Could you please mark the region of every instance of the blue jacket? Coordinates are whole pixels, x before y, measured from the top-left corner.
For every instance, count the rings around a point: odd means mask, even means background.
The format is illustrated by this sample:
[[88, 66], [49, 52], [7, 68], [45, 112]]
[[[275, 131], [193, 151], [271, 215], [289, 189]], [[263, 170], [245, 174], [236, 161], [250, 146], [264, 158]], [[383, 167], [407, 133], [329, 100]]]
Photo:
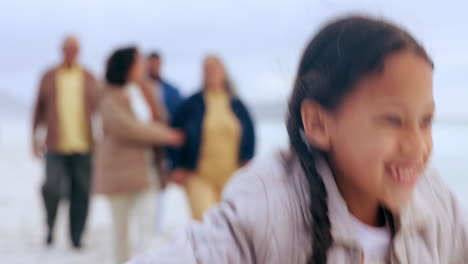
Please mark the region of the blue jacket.
[[164, 103], [167, 110], [170, 118], [172, 118], [175, 114], [183, 99], [178, 90], [178, 89], [164, 80], [161, 80], [160, 83], [162, 90]]
[[[185, 132], [186, 142], [182, 147], [170, 150], [171, 168], [182, 168], [190, 170], [196, 170], [198, 162], [202, 135], [202, 127], [205, 110], [205, 104], [202, 92], [198, 92], [186, 100], [177, 111], [172, 121], [172, 127], [180, 129]], [[255, 147], [255, 135], [253, 122], [247, 109], [239, 98], [231, 98], [231, 105], [233, 112], [240, 122], [242, 127], [241, 144], [239, 154], [239, 165], [252, 159], [254, 155]]]

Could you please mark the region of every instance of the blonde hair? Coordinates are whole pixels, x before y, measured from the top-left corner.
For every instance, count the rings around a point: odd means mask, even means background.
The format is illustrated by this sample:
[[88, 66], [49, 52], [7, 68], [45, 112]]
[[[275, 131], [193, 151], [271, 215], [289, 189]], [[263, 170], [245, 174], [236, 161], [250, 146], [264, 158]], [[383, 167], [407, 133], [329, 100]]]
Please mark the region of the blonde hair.
[[[237, 92], [236, 94], [235, 88], [227, 72], [225, 65], [219, 56], [214, 54], [208, 54], [204, 59], [204, 65], [206, 65], [207, 61], [211, 60], [215, 61], [222, 70], [224, 74], [224, 87], [228, 94], [232, 97], [237, 97]], [[205, 76], [204, 76], [202, 89], [205, 90], [206, 88], [206, 83]]]

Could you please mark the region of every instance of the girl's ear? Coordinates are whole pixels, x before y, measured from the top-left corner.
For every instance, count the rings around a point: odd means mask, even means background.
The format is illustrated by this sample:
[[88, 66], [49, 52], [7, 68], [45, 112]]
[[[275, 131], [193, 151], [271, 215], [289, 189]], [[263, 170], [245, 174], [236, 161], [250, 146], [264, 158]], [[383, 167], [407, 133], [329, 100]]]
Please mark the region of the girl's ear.
[[331, 143], [330, 142], [330, 137], [328, 125], [329, 114], [324, 108], [315, 102], [306, 98], [301, 105], [301, 114], [304, 131], [306, 137], [310, 144], [316, 148], [320, 150], [325, 152], [329, 151]]

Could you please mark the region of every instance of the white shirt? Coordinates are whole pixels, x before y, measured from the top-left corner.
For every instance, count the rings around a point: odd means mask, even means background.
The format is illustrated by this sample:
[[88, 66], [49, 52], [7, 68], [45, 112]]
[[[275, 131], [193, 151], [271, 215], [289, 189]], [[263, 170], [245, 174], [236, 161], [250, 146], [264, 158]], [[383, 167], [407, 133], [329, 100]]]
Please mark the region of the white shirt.
[[127, 94], [129, 98], [131, 107], [138, 120], [142, 122], [147, 123], [152, 121], [152, 115], [150, 107], [147, 103], [147, 102], [140, 88], [137, 84], [131, 83], [125, 87]]
[[[149, 123], [153, 121], [152, 116], [151, 109], [146, 100], [141, 89], [138, 85], [139, 84], [131, 83], [124, 87], [129, 99], [131, 108], [135, 115], [138, 120], [143, 123]], [[150, 171], [149, 176], [150, 182], [157, 186], [159, 185], [158, 180], [158, 171], [154, 167], [152, 161], [149, 166]], [[147, 156], [148, 160], [152, 159], [150, 152], [147, 152]]]
[[387, 259], [389, 255], [390, 251], [391, 241], [391, 233], [389, 228], [388, 223], [383, 227], [374, 227], [363, 223], [359, 220], [351, 215], [351, 218], [354, 225], [358, 241], [363, 249], [366, 257], [367, 258]]

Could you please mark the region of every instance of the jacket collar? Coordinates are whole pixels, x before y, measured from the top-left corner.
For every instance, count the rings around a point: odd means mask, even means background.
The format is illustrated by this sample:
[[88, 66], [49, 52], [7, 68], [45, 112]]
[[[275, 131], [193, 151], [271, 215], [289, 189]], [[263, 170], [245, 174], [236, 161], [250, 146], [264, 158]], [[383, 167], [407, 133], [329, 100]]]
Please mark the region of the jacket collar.
[[[359, 243], [356, 234], [347, 205], [337, 186], [332, 172], [327, 162], [323, 159], [316, 159], [316, 168], [324, 183], [328, 196], [328, 202], [329, 217], [331, 224], [331, 233], [335, 243], [342, 244], [351, 247], [359, 247]], [[402, 209], [399, 215], [392, 215], [393, 220], [397, 233], [406, 234], [410, 234], [423, 228], [430, 224], [433, 218], [431, 214], [432, 211], [430, 205], [424, 198], [423, 191], [427, 182], [428, 175], [427, 171], [415, 188], [412, 199], [406, 207]], [[296, 173], [300, 173], [302, 180], [302, 192], [305, 196], [303, 208], [303, 214], [306, 222], [309, 226], [313, 224], [309, 211], [310, 198], [308, 184], [301, 166], [299, 160], [296, 158]]]

